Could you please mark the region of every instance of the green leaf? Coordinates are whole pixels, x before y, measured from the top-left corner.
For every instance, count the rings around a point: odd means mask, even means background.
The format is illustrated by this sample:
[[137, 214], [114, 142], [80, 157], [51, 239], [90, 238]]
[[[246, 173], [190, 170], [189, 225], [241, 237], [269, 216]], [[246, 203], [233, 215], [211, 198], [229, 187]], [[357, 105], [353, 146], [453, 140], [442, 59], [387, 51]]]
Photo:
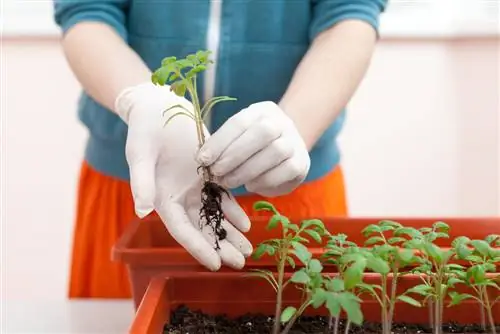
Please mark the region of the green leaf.
[[492, 234], [487, 236], [486, 235], [485, 240], [488, 244], [493, 245], [495, 241], [500, 240], [500, 235], [494, 234]]
[[295, 232], [298, 232], [299, 231], [299, 227], [296, 224], [290, 223], [287, 226], [287, 228]]
[[185, 82], [177, 81], [171, 86], [171, 90], [177, 95], [181, 97], [184, 97], [187, 89]]
[[429, 294], [432, 292], [433, 288], [425, 284], [419, 284], [421, 285], [412, 286], [414, 287], [408, 289], [405, 293], [412, 293], [424, 296], [430, 295]]
[[399, 300], [406, 303], [417, 307], [421, 307], [422, 306], [420, 302], [419, 302], [413, 298], [406, 295], [401, 295], [397, 297], [397, 300]]
[[311, 219], [309, 220], [304, 220], [301, 225], [301, 228], [304, 229], [314, 226], [320, 228], [321, 230], [325, 230], [325, 228], [324, 224], [321, 220], [317, 219]]
[[456, 247], [460, 245], [467, 245], [470, 241], [470, 239], [468, 237], [464, 236], [460, 236], [456, 238], [451, 242], [452, 247]]
[[444, 253], [437, 245], [430, 243], [428, 243], [424, 245], [424, 249], [427, 255], [431, 257], [433, 259], [437, 261], [435, 262], [442, 263], [443, 261], [443, 257]]
[[393, 234], [398, 237], [403, 235], [407, 235], [408, 236], [411, 238], [416, 238], [422, 236], [422, 233], [416, 229], [415, 228], [407, 227], [403, 227], [395, 230]]
[[364, 244], [367, 246], [373, 245], [379, 243], [384, 243], [384, 239], [382, 237], [378, 236], [373, 236], [366, 240]]
[[408, 240], [402, 237], [393, 237], [388, 239], [388, 243], [392, 245], [398, 244], [404, 242], [405, 242]]
[[353, 294], [348, 292], [338, 294], [338, 298], [339, 302], [342, 308], [346, 313], [349, 321], [357, 325], [361, 325], [363, 321], [363, 314], [361, 310], [359, 299]]
[[330, 280], [329, 280], [327, 284], [327, 288], [329, 291], [338, 292], [345, 290], [344, 280], [338, 278], [334, 278]]
[[309, 283], [310, 279], [309, 275], [306, 273], [304, 269], [302, 269], [294, 273], [290, 279], [293, 283], [305, 284]]
[[367, 262], [365, 258], [360, 258], [360, 259], [349, 266], [346, 270], [344, 274], [344, 282], [346, 289], [352, 289], [358, 284], [362, 282], [362, 276], [364, 271], [366, 267], [366, 262]]
[[379, 222], [379, 225], [384, 227], [387, 226], [394, 228], [399, 228], [403, 226], [399, 223], [395, 221], [389, 220], [383, 220]]
[[376, 233], [380, 233], [381, 231], [381, 230], [380, 226], [374, 224], [370, 224], [372, 225], [369, 225], [365, 228], [362, 230], [362, 234], [365, 236]]
[[316, 242], [321, 243], [322, 239], [319, 233], [313, 230], [305, 230], [304, 232], [311, 236]]
[[293, 255], [294, 253], [300, 261], [305, 265], [308, 263], [312, 256], [312, 255], [305, 246], [300, 243], [292, 241], [291, 243], [294, 249]]
[[326, 300], [327, 293], [324, 289], [320, 288], [314, 290], [311, 297], [311, 301], [313, 308], [318, 308], [324, 304]]
[[279, 213], [274, 206], [270, 203], [266, 201], [256, 201], [253, 206], [254, 210], [259, 211], [269, 211], [274, 213], [275, 214], [279, 214]]
[[483, 265], [477, 265], [469, 268], [470, 272], [471, 275], [474, 281], [474, 284], [480, 284], [484, 282], [486, 278], [486, 271]]
[[458, 244], [455, 248], [456, 253], [458, 258], [461, 259], [465, 259], [472, 254], [472, 251], [464, 244]]
[[266, 252], [267, 248], [267, 245], [264, 243], [260, 243], [255, 250], [252, 255], [252, 258], [256, 260], [262, 257], [262, 255]]
[[398, 255], [401, 261], [405, 264], [411, 262], [414, 256], [414, 254], [413, 250], [409, 249], [403, 249], [398, 252]]
[[436, 231], [441, 232], [448, 232], [449, 230], [449, 225], [444, 222], [440, 221], [433, 223], [433, 227]]
[[287, 256], [286, 259], [289, 264], [292, 268], [295, 268], [296, 266], [295, 262], [293, 258], [289, 256]]
[[283, 323], [287, 323], [295, 314], [297, 310], [296, 308], [292, 306], [289, 306], [285, 308], [281, 314], [280, 319], [281, 322]]
[[177, 58], [175, 56], [172, 56], [164, 58], [161, 62], [161, 66], [165, 66], [175, 62]]
[[322, 269], [323, 271], [323, 267], [322, 265], [318, 259], [311, 259], [308, 265], [308, 269], [313, 273], [321, 273]]
[[475, 255], [470, 255], [468, 256], [464, 259], [473, 263], [482, 263], [483, 261], [484, 260], [480, 257]]
[[451, 298], [451, 300], [448, 306], [452, 306], [460, 304], [463, 301], [467, 299], [473, 298], [473, 296], [469, 294], [462, 294], [455, 291], [453, 291], [449, 293], [449, 295]]
[[329, 312], [332, 317], [337, 317], [340, 315], [341, 309], [340, 303], [337, 297], [337, 294], [329, 293], [326, 296], [326, 306]]
[[490, 249], [489, 243], [483, 240], [472, 240], [470, 243], [473, 248], [483, 256], [488, 256]]
[[390, 268], [388, 263], [381, 258], [377, 257], [370, 256], [367, 260], [367, 262], [366, 266], [373, 271], [382, 275], [386, 275], [390, 272]]

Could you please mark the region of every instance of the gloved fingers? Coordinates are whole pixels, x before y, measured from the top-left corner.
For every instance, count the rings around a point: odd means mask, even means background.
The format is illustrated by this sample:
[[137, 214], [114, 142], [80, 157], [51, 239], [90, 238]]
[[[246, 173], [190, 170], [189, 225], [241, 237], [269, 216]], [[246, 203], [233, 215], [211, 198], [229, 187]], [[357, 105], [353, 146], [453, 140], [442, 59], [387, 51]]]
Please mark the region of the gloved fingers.
[[245, 212], [237, 202], [234, 196], [230, 195], [229, 197], [225, 194], [223, 194], [221, 207], [225, 217], [232, 225], [242, 232], [249, 232], [251, 225], [251, 223], [249, 218]]
[[142, 136], [131, 131], [127, 137], [126, 150], [126, 158], [129, 166], [131, 190], [133, 195], [135, 210], [136, 214], [141, 218], [143, 218], [154, 210], [154, 203], [156, 191], [155, 182], [155, 170], [157, 153], [156, 146], [150, 138]]
[[251, 255], [253, 251], [253, 247], [249, 240], [237, 229], [233, 225], [227, 221], [224, 221], [222, 224], [223, 228], [225, 229], [227, 233], [226, 240], [236, 248], [245, 258]]
[[281, 129], [279, 124], [275, 124], [270, 117], [261, 117], [248, 128], [248, 129], [232, 142], [229, 145], [216, 161], [210, 167], [215, 176], [223, 176], [232, 171], [242, 164], [246, 164], [248, 159], [254, 155], [267, 147], [281, 135]]
[[302, 178], [298, 178], [293, 180], [292, 180], [278, 186], [277, 187], [261, 188], [255, 191], [250, 191], [257, 193], [262, 196], [267, 197], [275, 197], [284, 195], [288, 194], [292, 191], [299, 185], [302, 183]]
[[280, 188], [286, 192], [285, 184], [289, 185], [291, 187], [287, 192], [291, 191], [305, 179], [309, 168], [309, 164], [296, 155], [293, 157], [282, 162], [281, 164], [259, 176], [245, 185], [247, 190], [251, 192], [260, 193], [261, 189]]
[[[241, 252], [226, 239], [216, 242], [216, 237], [212, 227], [207, 225], [203, 219], [200, 225], [199, 211], [193, 207], [188, 210], [189, 217], [192, 222], [194, 227], [200, 230], [206, 242], [211, 246], [212, 250], [217, 252], [221, 262], [230, 267], [236, 269], [242, 269], [245, 263], [245, 258]], [[231, 238], [237, 242], [239, 242], [233, 232]], [[227, 227], [224, 223], [222, 221], [223, 227]], [[215, 250], [218, 243], [219, 249]], [[230, 229], [225, 231], [231, 231]], [[245, 245], [241, 246], [245, 248]]]
[[254, 155], [244, 162], [244, 163], [221, 179], [221, 183], [230, 188], [235, 188], [247, 183], [273, 168], [292, 156], [294, 152], [292, 145], [287, 141], [285, 137], [279, 137], [268, 146]]
[[209, 166], [213, 164], [230, 145], [239, 137], [260, 117], [260, 113], [256, 112], [249, 107], [249, 108], [244, 109], [229, 119], [214, 133], [206, 141], [199, 151], [196, 159], [199, 163], [205, 166]]
[[221, 265], [221, 259], [219, 255], [215, 250], [213, 245], [199, 229], [197, 224], [198, 220], [194, 221], [186, 211], [184, 206], [175, 201], [170, 200], [159, 204], [157, 209], [160, 216], [172, 237], [194, 257], [199, 262], [211, 271], [216, 271], [220, 269]]

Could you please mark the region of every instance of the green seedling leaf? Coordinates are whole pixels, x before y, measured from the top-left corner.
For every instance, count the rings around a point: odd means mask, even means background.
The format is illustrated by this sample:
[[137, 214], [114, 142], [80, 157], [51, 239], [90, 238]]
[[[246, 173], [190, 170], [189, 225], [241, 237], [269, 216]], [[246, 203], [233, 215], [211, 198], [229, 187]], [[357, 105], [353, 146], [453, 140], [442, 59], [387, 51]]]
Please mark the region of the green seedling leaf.
[[348, 292], [338, 294], [338, 299], [342, 309], [346, 312], [348, 320], [357, 325], [361, 325], [363, 322], [363, 314], [361, 310], [360, 303], [359, 299], [353, 294]]
[[362, 230], [362, 234], [366, 237], [371, 234], [377, 233], [381, 233], [381, 229], [380, 226], [373, 224], [371, 224]]
[[340, 303], [338, 299], [338, 295], [333, 293], [328, 293], [326, 296], [326, 306], [329, 312], [332, 317], [337, 317], [340, 315], [341, 309]]
[[403, 227], [395, 230], [393, 234], [398, 237], [405, 235], [411, 238], [417, 238], [422, 236], [422, 233], [416, 229], [415, 228], [407, 227]]
[[374, 245], [379, 243], [383, 243], [385, 242], [383, 238], [379, 236], [373, 236], [366, 240], [364, 244], [367, 246]]
[[327, 284], [327, 288], [329, 291], [336, 292], [340, 292], [345, 290], [344, 280], [338, 278], [334, 278], [330, 280], [329, 280]]
[[469, 268], [468, 273], [468, 275], [469, 281], [473, 280], [474, 284], [480, 284], [484, 282], [486, 278], [486, 273], [485, 269], [483, 265], [476, 265], [474, 266]]
[[473, 248], [483, 256], [488, 256], [490, 249], [489, 243], [483, 240], [472, 240], [470, 243]]
[[374, 257], [370, 256], [367, 260], [366, 266], [373, 271], [382, 275], [386, 275], [390, 272], [390, 268], [388, 263], [381, 258], [377, 257]]
[[322, 265], [318, 259], [313, 259], [309, 261], [308, 267], [309, 271], [313, 273], [321, 273], [322, 269], [323, 271], [323, 267]]
[[304, 230], [304, 232], [313, 238], [316, 242], [321, 243], [322, 239], [319, 233], [313, 230]]
[[393, 238], [389, 238], [388, 241], [389, 244], [394, 245], [405, 242], [408, 240], [402, 237], [391, 237]]
[[281, 314], [280, 320], [282, 323], [286, 323], [294, 316], [297, 311], [297, 309], [296, 308], [292, 306], [289, 306], [285, 308]]
[[295, 262], [293, 258], [289, 256], [287, 256], [286, 259], [289, 264], [292, 268], [295, 268], [296, 266]]
[[171, 90], [177, 95], [181, 97], [184, 97], [187, 89], [187, 87], [185, 83], [181, 81], [177, 81], [170, 86]]
[[299, 227], [296, 224], [290, 223], [287, 226], [287, 228], [295, 232], [298, 232], [299, 231]]
[[500, 242], [500, 235], [494, 234], [492, 234], [485, 237], [485, 241], [490, 245], [492, 245], [496, 242], [495, 241], [499, 240]]
[[260, 243], [255, 250], [252, 255], [252, 258], [256, 260], [261, 258], [265, 253], [267, 249], [267, 245], [263, 243]]
[[317, 219], [311, 219], [309, 220], [304, 220], [301, 225], [301, 228], [304, 229], [311, 227], [316, 227], [322, 230], [325, 230], [325, 228], [324, 224], [321, 220]]
[[419, 302], [413, 298], [406, 295], [401, 295], [397, 297], [397, 300], [399, 300], [405, 303], [409, 304], [413, 306], [420, 307], [422, 306], [420, 302]]
[[364, 271], [366, 267], [366, 262], [367, 262], [365, 258], [360, 258], [360, 259], [349, 266], [346, 270], [344, 274], [344, 281], [345, 287], [349, 290], [353, 288], [358, 284], [362, 282], [362, 276]]
[[322, 288], [318, 288], [313, 291], [313, 293], [311, 297], [311, 301], [313, 308], [318, 308], [323, 305], [326, 301], [327, 296], [327, 292], [323, 289]]
[[452, 247], [456, 247], [460, 245], [467, 245], [470, 241], [470, 239], [468, 237], [464, 236], [460, 236], [456, 238], [451, 242]]
[[455, 291], [453, 291], [449, 293], [449, 295], [451, 298], [451, 300], [448, 306], [448, 307], [456, 305], [458, 305], [467, 299], [474, 298], [472, 295], [468, 294], [462, 294]]
[[161, 65], [162, 67], [173, 63], [175, 62], [177, 58], [174, 56], [170, 56], [165, 58], [161, 61]]
[[279, 214], [274, 214], [270, 219], [266, 228], [269, 230], [276, 228], [281, 222], [282, 226], [286, 228], [289, 224], [289, 222], [288, 218]]
[[431, 293], [432, 293], [433, 288], [432, 287], [425, 284], [419, 284], [421, 285], [417, 285], [407, 290], [406, 293], [412, 293], [424, 296], [426, 296]]
[[433, 223], [433, 227], [436, 231], [441, 232], [448, 232], [449, 230], [449, 225], [444, 222], [440, 221]]
[[274, 213], [275, 214], [279, 215], [279, 213], [274, 206], [270, 203], [266, 201], [256, 201], [253, 206], [254, 210], [259, 211], [269, 211]]
[[298, 236], [293, 237], [292, 241], [298, 242], [301, 243], [309, 243], [309, 240], [303, 237], [296, 235]]
[[406, 264], [411, 262], [414, 256], [414, 254], [413, 250], [409, 249], [403, 249], [398, 252], [399, 259], [402, 260], [400, 261]]
[[291, 278], [290, 277], [291, 282], [301, 284], [305, 284], [309, 283], [310, 279], [309, 275], [306, 273], [304, 269], [301, 269], [293, 274]]
[[293, 248], [294, 248], [293, 254], [305, 265], [308, 263], [312, 256], [312, 255], [305, 246], [300, 243], [293, 241], [291, 243]]
[[471, 255], [472, 253], [472, 251], [464, 244], [458, 244], [455, 246], [455, 250], [458, 258], [461, 259], [465, 259]]
[[379, 222], [379, 226], [385, 227], [388, 226], [394, 228], [392, 229], [404, 227], [401, 224], [395, 221], [389, 220], [383, 220]]

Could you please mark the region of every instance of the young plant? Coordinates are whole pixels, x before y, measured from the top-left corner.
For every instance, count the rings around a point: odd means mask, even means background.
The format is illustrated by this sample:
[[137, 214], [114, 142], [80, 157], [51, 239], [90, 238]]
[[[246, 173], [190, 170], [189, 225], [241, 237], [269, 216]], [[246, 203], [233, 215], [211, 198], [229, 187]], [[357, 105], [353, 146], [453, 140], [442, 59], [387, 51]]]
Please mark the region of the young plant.
[[[362, 282], [362, 275], [352, 275], [352, 273], [360, 273], [357, 271], [349, 270], [349, 276], [350, 280], [345, 283], [345, 274], [350, 265], [359, 266], [359, 264], [355, 261], [348, 261], [347, 257], [351, 254], [359, 252], [359, 247], [353, 242], [347, 240], [347, 235], [343, 234], [338, 234], [336, 235], [332, 235], [327, 243], [325, 252], [322, 256], [322, 261], [327, 264], [333, 264], [335, 267], [338, 274], [338, 278], [328, 279], [326, 280], [330, 280], [327, 285], [329, 291], [336, 293], [340, 291], [347, 291], [356, 297], [355, 290], [358, 284]], [[339, 330], [340, 320], [340, 311], [339, 311], [335, 301], [330, 301], [330, 315], [328, 325], [330, 332], [337, 334]], [[348, 332], [350, 325], [349, 321], [346, 325], [346, 333]], [[350, 318], [356, 318], [353, 314]]]
[[424, 297], [424, 303], [428, 302], [431, 312], [431, 323], [434, 330], [434, 334], [441, 334], [443, 321], [444, 300], [454, 286], [461, 281], [459, 278], [464, 269], [461, 265], [450, 263], [455, 254], [453, 249], [442, 249], [434, 242], [440, 238], [449, 238], [449, 226], [443, 222], [435, 222], [432, 227], [427, 227], [419, 229], [405, 227], [394, 232], [395, 237], [405, 235], [411, 239], [403, 243], [405, 248], [418, 250], [418, 266], [411, 271], [418, 275], [422, 279], [422, 284], [413, 287], [406, 291], [405, 296], [409, 294], [416, 294]]
[[[191, 118], [196, 124], [197, 135], [200, 148], [205, 142], [204, 119], [216, 104], [223, 101], [232, 101], [236, 99], [225, 96], [214, 97], [209, 100], [202, 106], [198, 96], [197, 79], [198, 74], [206, 70], [209, 65], [214, 62], [209, 58], [210, 52], [201, 50], [195, 53], [187, 55], [186, 58], [178, 59], [174, 56], [164, 58], [161, 63], [161, 67], [154, 71], [152, 75], [151, 80], [154, 84], [162, 86], [169, 85], [171, 90], [177, 95], [183, 97], [188, 93], [193, 106], [192, 111], [179, 104], [170, 107], [165, 110], [164, 114], [170, 111], [179, 110], [171, 115], [165, 122], [165, 126], [174, 118], [181, 115]], [[216, 243], [215, 248], [219, 250], [219, 241], [226, 239], [226, 232], [221, 225], [224, 218], [221, 205], [223, 193], [229, 196], [228, 191], [215, 182], [209, 167], [204, 166], [200, 167], [202, 170], [203, 185], [201, 193], [202, 201], [202, 207], [200, 210], [200, 224], [204, 221], [213, 231], [216, 237]]]
[[[399, 301], [419, 307], [422, 305], [416, 300], [405, 294], [397, 295], [397, 288], [400, 277], [409, 273], [408, 267], [416, 262], [416, 257], [412, 249], [404, 248], [401, 245], [408, 240], [397, 233], [405, 228], [400, 223], [387, 220], [382, 220], [377, 224], [373, 224], [366, 227], [362, 232], [364, 236], [368, 238], [365, 242], [366, 249], [365, 257], [369, 268], [380, 275], [381, 280], [381, 284], [368, 286], [365, 284], [360, 285], [361, 288], [369, 293], [376, 298], [381, 307], [382, 325], [382, 330], [384, 334], [391, 333], [394, 313], [396, 302]], [[389, 287], [389, 277], [392, 277], [392, 281]]]
[[494, 248], [500, 246], [500, 235], [489, 235], [483, 240], [472, 240], [463, 236], [455, 239], [452, 244], [454, 248], [457, 259], [468, 261], [469, 265], [466, 272], [461, 273], [460, 278], [462, 283], [473, 290], [474, 294], [450, 292], [451, 302], [449, 306], [460, 304], [464, 300], [472, 298], [476, 300], [481, 306], [483, 328], [486, 329], [484, 318], [484, 311], [486, 311], [490, 328], [493, 334], [497, 333], [493, 315], [493, 308], [496, 303], [500, 301], [500, 296], [491, 301], [489, 290], [495, 290], [500, 291], [500, 277], [494, 277], [488, 276], [488, 273], [497, 273], [497, 267], [500, 263], [500, 250]]
[[[290, 329], [295, 321], [309, 305], [313, 303], [313, 298], [315, 291], [322, 285], [321, 272], [323, 268], [319, 260], [312, 258], [312, 255], [304, 244], [310, 241], [303, 236], [308, 235], [317, 242], [321, 243], [323, 236], [327, 235], [324, 225], [320, 220], [305, 220], [299, 225], [291, 223], [288, 218], [280, 214], [276, 208], [270, 203], [263, 201], [259, 201], [254, 204], [254, 209], [258, 211], [270, 211], [272, 215], [267, 225], [267, 229], [273, 229], [281, 225], [282, 234], [281, 238], [275, 238], [264, 241], [258, 245], [252, 256], [255, 259], [259, 259], [265, 254], [272, 256], [276, 259], [277, 265], [277, 280], [271, 271], [259, 270], [254, 270], [252, 275], [261, 277], [267, 280], [276, 292], [276, 298], [275, 319], [273, 329], [273, 334], [278, 334], [281, 327], [281, 323], [287, 323], [283, 333], [287, 333]], [[301, 285], [304, 293], [304, 298], [301, 306], [297, 310], [295, 307], [289, 306], [282, 311], [282, 298], [285, 287], [291, 283], [295, 283]], [[287, 262], [294, 269], [296, 265], [294, 257], [298, 259], [305, 267], [295, 272], [289, 279], [285, 280], [285, 267]]]

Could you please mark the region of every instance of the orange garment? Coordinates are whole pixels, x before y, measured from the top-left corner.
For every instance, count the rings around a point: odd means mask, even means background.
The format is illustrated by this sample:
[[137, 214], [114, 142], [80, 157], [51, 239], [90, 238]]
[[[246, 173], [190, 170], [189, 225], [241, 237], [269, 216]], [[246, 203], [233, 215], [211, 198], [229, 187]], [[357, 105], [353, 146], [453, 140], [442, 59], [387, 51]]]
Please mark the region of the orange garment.
[[[124, 265], [111, 261], [110, 256], [112, 247], [124, 231], [128, 222], [135, 218], [134, 207], [129, 183], [102, 174], [96, 171], [84, 162], [82, 165], [79, 183], [77, 213], [74, 234], [69, 293], [69, 298], [130, 298], [131, 294], [129, 284], [128, 275]], [[344, 183], [341, 167], [321, 179], [302, 185], [291, 194], [275, 198], [270, 200], [282, 214], [290, 217], [303, 218], [326, 216], [347, 216]], [[252, 208], [255, 201], [266, 198], [254, 195], [248, 195], [237, 198], [240, 204], [250, 217], [258, 214]]]

